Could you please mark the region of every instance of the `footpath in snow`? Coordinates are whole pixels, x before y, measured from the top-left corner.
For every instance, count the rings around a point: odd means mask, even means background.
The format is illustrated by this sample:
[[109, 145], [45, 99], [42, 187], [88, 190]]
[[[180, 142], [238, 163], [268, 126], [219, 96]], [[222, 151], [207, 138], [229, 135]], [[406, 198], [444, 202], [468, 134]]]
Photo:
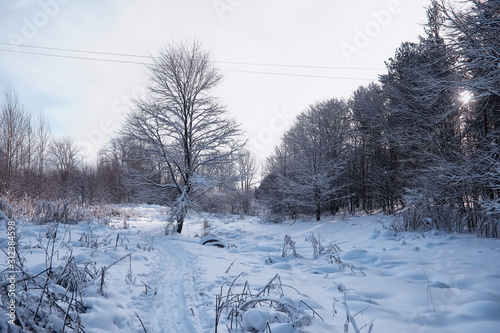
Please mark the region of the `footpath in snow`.
[[[332, 332], [377, 332], [498, 332], [500, 327], [500, 239], [481, 239], [468, 235], [429, 233], [396, 233], [390, 230], [391, 216], [330, 217], [321, 222], [303, 221], [267, 224], [254, 217], [194, 215], [187, 221], [182, 235], [164, 236], [164, 213], [159, 206], [140, 205], [132, 207], [117, 207], [130, 213], [126, 223], [119, 219], [111, 221], [109, 226], [83, 222], [73, 226], [59, 226], [55, 244], [58, 257], [53, 259], [56, 264], [72, 256], [75, 262], [95, 274], [95, 281], [87, 281], [81, 297], [87, 311], [79, 316], [85, 332], [163, 332], [168, 333], [215, 332], [215, 322], [219, 323], [217, 332], [247, 332], [270, 331], [274, 333], [307, 332], [313, 333]], [[35, 275], [47, 268], [44, 246], [50, 225], [40, 226], [25, 223], [18, 244], [25, 260], [24, 267], [28, 273]], [[8, 331], [4, 305], [1, 306], [0, 331]], [[208, 231], [215, 242], [201, 243], [200, 236]], [[53, 318], [51, 326], [54, 332], [63, 327]], [[68, 292], [69, 287], [55, 286], [58, 293]], [[6, 239], [1, 235], [1, 247], [5, 247]], [[6, 263], [1, 260], [0, 271], [4, 271]]]
[[148, 318], [152, 331], [157, 332], [203, 332], [210, 329], [210, 324], [207, 320], [205, 314], [207, 310], [198, 289], [203, 276], [197, 264], [197, 257], [190, 253], [182, 243], [174, 238], [167, 239], [156, 245], [159, 256], [158, 266], [146, 277], [152, 296], [135, 302], [137, 309], [144, 313], [144, 318]]

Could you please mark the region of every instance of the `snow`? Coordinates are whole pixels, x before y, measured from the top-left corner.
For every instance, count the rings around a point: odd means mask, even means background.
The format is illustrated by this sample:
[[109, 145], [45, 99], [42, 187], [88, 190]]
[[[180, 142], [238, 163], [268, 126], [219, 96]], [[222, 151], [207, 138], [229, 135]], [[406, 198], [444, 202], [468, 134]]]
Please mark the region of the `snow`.
[[[360, 332], [368, 332], [371, 323], [373, 332], [498, 332], [500, 325], [500, 239], [479, 239], [471, 235], [445, 234], [438, 231], [423, 233], [395, 233], [389, 229], [392, 216], [325, 217], [324, 221], [287, 221], [281, 224], [267, 224], [254, 217], [191, 214], [187, 220], [182, 235], [164, 236], [165, 208], [153, 205], [118, 206], [130, 212], [126, 230], [122, 218], [113, 219], [109, 226], [83, 222], [73, 226], [59, 226], [55, 244], [58, 256], [53, 262], [62, 264], [71, 252], [77, 265], [90, 264], [97, 268], [107, 267], [103, 295], [99, 291], [99, 281], [92, 282], [84, 291], [83, 301], [88, 310], [81, 317], [85, 332], [144, 332], [143, 325], [147, 332], [214, 332], [217, 295], [243, 294], [246, 287], [254, 297], [277, 275], [280, 281], [259, 295], [260, 302], [249, 300], [233, 318], [239, 322], [237, 332], [265, 332], [268, 325], [273, 333], [311, 332], [343, 332], [348, 310]], [[24, 266], [31, 274], [38, 274], [46, 268], [45, 253], [39, 244], [47, 245], [46, 231], [51, 227], [24, 223], [19, 243], [26, 260]], [[231, 325], [230, 312], [223, 308], [217, 332], [226, 332]], [[293, 240], [297, 257], [290, 248], [285, 253], [283, 245], [286, 234]], [[47, 318], [57, 332], [64, 325], [59, 319]], [[5, 306], [0, 311], [0, 330], [6, 326]], [[2, 234], [0, 238], [2, 248], [6, 248], [7, 238]], [[0, 271], [6, 270], [6, 260], [0, 260]], [[210, 246], [210, 238], [225, 247]], [[211, 224], [208, 230], [203, 229], [204, 219]], [[349, 332], [356, 332], [352, 323], [348, 323]], [[64, 292], [65, 288], [58, 285], [53, 290]], [[207, 230], [210, 234], [203, 240], [200, 236]], [[314, 238], [317, 246], [315, 255]]]
[[270, 320], [270, 313], [267, 311], [262, 309], [254, 308], [255, 309], [250, 309], [246, 311], [243, 315], [243, 326], [247, 331], [254, 332], [252, 331], [259, 332], [264, 332]]

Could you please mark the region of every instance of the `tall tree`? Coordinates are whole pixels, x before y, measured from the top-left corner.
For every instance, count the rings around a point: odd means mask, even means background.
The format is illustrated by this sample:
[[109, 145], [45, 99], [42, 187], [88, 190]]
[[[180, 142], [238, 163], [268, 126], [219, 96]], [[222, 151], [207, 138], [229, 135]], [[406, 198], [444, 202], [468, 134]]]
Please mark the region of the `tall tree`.
[[391, 159], [389, 146], [387, 140], [387, 128], [382, 87], [374, 82], [366, 87], [359, 87], [353, 94], [350, 101], [350, 107], [352, 112], [353, 130], [352, 149], [349, 159], [351, 165], [349, 179], [353, 191], [359, 199], [363, 210], [367, 212], [380, 208], [389, 213], [394, 212], [397, 199], [396, 195], [395, 180], [392, 173], [396, 169], [394, 161]]
[[457, 204], [457, 196], [456, 189], [449, 186], [452, 182], [445, 181], [451, 167], [455, 165], [459, 140], [458, 126], [459, 110], [456, 87], [457, 75], [454, 68], [455, 58], [440, 33], [442, 26], [442, 15], [435, 3], [427, 9], [428, 22], [425, 27], [426, 36], [420, 37], [420, 43], [405, 43], [398, 49], [394, 57], [387, 62], [388, 73], [382, 76], [383, 92], [386, 99], [388, 137], [393, 157], [397, 161], [396, 176], [400, 183], [396, 187], [400, 189], [398, 196], [405, 199], [406, 206], [412, 205], [416, 202], [427, 207], [433, 207], [446, 205], [453, 206]]
[[64, 138], [54, 139], [51, 144], [49, 150], [50, 151], [49, 158], [50, 163], [56, 170], [59, 177], [59, 181], [60, 183], [58, 196], [66, 197], [73, 195], [73, 184], [75, 175], [78, 167], [82, 161], [79, 148], [70, 137], [62, 137]]
[[31, 152], [26, 150], [32, 147], [27, 147], [28, 135], [31, 131], [31, 117], [29, 113], [23, 106], [16, 93], [11, 87], [5, 90], [3, 103], [0, 107], [0, 191], [16, 195], [23, 193], [22, 182], [20, 178], [22, 169], [27, 156], [31, 156]]
[[132, 202], [131, 189], [126, 183], [125, 168], [128, 148], [125, 141], [118, 137], [111, 140], [108, 143], [100, 152], [98, 167], [99, 171], [98, 174], [101, 183], [106, 185], [101, 194], [104, 201], [115, 202], [113, 203]]
[[349, 128], [348, 109], [346, 102], [342, 100], [332, 99], [311, 105], [308, 110], [299, 115], [294, 125], [284, 136], [282, 145], [278, 146], [268, 161], [268, 173], [261, 186], [259, 193], [260, 198], [265, 200], [273, 213], [284, 214], [294, 216], [299, 212], [315, 214], [317, 220], [320, 220], [324, 211], [336, 205], [342, 196], [343, 182], [340, 178], [344, 173], [344, 160]]
[[[128, 115], [125, 126], [121, 132], [124, 138], [130, 143], [136, 165], [140, 164], [141, 168], [135, 168], [135, 182], [165, 194], [165, 200], [172, 208], [170, 219], [177, 221], [177, 232], [181, 233], [188, 208], [194, 205], [198, 196], [222, 184], [232, 184], [235, 180], [214, 171], [223, 170], [225, 165], [233, 162], [242, 146], [238, 139], [242, 132], [236, 122], [226, 118], [226, 109], [218, 103], [213, 94], [213, 90], [221, 80], [221, 75], [212, 65], [209, 54], [203, 50], [197, 41], [178, 44], [170, 44], [159, 52], [159, 56], [154, 59], [154, 64], [149, 67], [150, 76], [149, 95], [136, 102], [136, 109]], [[176, 194], [173, 203], [170, 199], [173, 190]]]
[[252, 188], [254, 185], [255, 178], [257, 171], [257, 165], [255, 157], [250, 153], [252, 152], [245, 150], [239, 151], [238, 157], [236, 161], [236, 173], [239, 177], [238, 182], [238, 190], [240, 199], [241, 211], [245, 214], [249, 214], [250, 212], [252, 200]]
[[291, 189], [290, 184], [292, 180], [293, 174], [290, 166], [293, 156], [289, 151], [289, 144], [287, 138], [287, 133], [285, 133], [282, 140], [281, 144], [275, 147], [274, 152], [267, 159], [264, 172], [265, 175], [256, 191], [256, 199], [269, 209], [272, 217], [282, 217], [289, 216], [295, 219], [302, 209], [296, 204], [298, 199], [298, 194]]
[[[500, 186], [498, 181], [500, 177], [500, 29], [500, 2], [493, 0], [468, 0], [460, 10], [443, 1], [435, 1], [440, 7], [446, 18], [447, 31], [450, 37], [450, 44], [458, 58], [457, 65], [461, 78], [460, 87], [465, 94], [472, 97], [462, 110], [462, 114], [468, 173], [462, 177], [468, 180], [468, 191], [465, 195], [464, 209], [470, 217], [467, 227], [471, 230], [475, 230], [484, 235], [498, 235], [498, 219], [500, 215]], [[473, 210], [481, 211], [486, 214], [479, 218]]]
[[44, 182], [46, 178], [46, 174], [47, 158], [50, 145], [51, 141], [50, 126], [48, 120], [44, 116], [40, 114], [38, 120], [35, 130], [36, 141], [35, 158], [35, 168], [34, 172], [36, 181], [35, 182], [33, 195], [36, 197], [40, 197], [44, 192]]

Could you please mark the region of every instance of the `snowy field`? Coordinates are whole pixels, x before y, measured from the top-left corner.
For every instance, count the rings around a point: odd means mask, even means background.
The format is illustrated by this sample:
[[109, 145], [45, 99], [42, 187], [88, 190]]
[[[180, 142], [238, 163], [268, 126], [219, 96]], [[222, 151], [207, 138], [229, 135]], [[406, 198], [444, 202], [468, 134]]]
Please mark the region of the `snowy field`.
[[[102, 271], [84, 286], [81, 300], [87, 311], [79, 316], [85, 332], [216, 332], [214, 323], [218, 322], [217, 332], [271, 332], [275, 333], [306, 332], [316, 333], [329, 332], [472, 332], [483, 333], [500, 332], [500, 239], [480, 239], [469, 235], [429, 233], [396, 233], [389, 230], [391, 216], [332, 217], [320, 222], [300, 221], [277, 224], [264, 224], [255, 217], [190, 215], [182, 235], [164, 236], [164, 212], [160, 206], [141, 205], [116, 208], [129, 213], [129, 219], [116, 218], [107, 225], [83, 222], [72, 226], [59, 225], [55, 234], [52, 226], [25, 224], [16, 226], [22, 234], [18, 247], [25, 260], [23, 266], [26, 272], [34, 276], [48, 268], [46, 248], [50, 247], [49, 235], [54, 235], [53, 266], [62, 265], [71, 257], [78, 267], [87, 267], [88, 274]], [[59, 332], [62, 328], [63, 321], [51, 316], [45, 326]], [[1, 304], [0, 331], [7, 332], [6, 305]], [[61, 294], [70, 294], [70, 283], [48, 287]], [[7, 249], [7, 238], [3, 232], [0, 239], [2, 248]], [[8, 270], [6, 260], [0, 260], [0, 272]], [[210, 236], [201, 238], [208, 231]]]

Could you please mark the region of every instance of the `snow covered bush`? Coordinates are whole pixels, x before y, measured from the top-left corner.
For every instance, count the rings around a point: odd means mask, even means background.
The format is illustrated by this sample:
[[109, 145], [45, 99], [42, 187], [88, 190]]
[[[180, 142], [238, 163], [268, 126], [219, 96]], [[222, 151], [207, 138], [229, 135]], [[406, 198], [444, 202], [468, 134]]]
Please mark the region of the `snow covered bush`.
[[203, 227], [203, 234], [202, 232], [201, 237], [203, 237], [207, 236], [210, 232], [209, 230], [211, 226], [212, 226], [208, 220], [209, 219], [204, 218], [203, 220], [203, 224], [202, 229]]
[[290, 250], [295, 258], [302, 258], [302, 256], [301, 255], [297, 253], [295, 245], [296, 244], [295, 241], [293, 241], [291, 236], [289, 235], [285, 235], [282, 250], [282, 256], [283, 258], [287, 257], [290, 253]]
[[391, 226], [393, 230], [397, 232], [408, 231], [416, 231], [423, 232], [433, 230], [442, 230], [448, 232], [468, 233], [475, 234], [481, 237], [498, 237], [498, 214], [487, 205], [482, 202], [474, 204], [469, 207], [449, 206], [440, 204], [434, 199], [426, 195], [420, 191], [410, 191], [405, 197], [405, 208], [395, 215], [394, 221]]
[[[20, 331], [45, 332], [61, 332], [67, 329], [76, 332], [84, 332], [81, 322], [80, 315], [87, 310], [83, 300], [84, 289], [93, 283], [95, 268], [91, 262], [78, 263], [71, 252], [58, 260], [56, 256], [56, 242], [60, 242], [60, 238], [56, 237], [57, 232], [55, 227], [51, 227], [45, 234], [45, 238], [40, 238], [40, 242], [37, 247], [45, 252], [45, 265], [28, 270], [23, 266], [28, 248], [20, 247], [17, 252], [16, 265], [16, 273], [5, 270], [0, 273], [0, 304], [8, 304], [11, 297], [6, 287], [13, 279], [16, 284], [15, 298], [16, 302], [14, 326], [0, 321], [0, 332], [15, 332], [18, 326]], [[4, 313], [0, 314], [5, 317]]]
[[[44, 203], [37, 207], [25, 205], [25, 208], [33, 207], [32, 211], [18, 209], [22, 203], [17, 202], [14, 210], [5, 198], [0, 198], [0, 228], [7, 228], [7, 234], [0, 233], [0, 249], [10, 260], [0, 263], [0, 278], [0, 332], [85, 332], [81, 315], [89, 311], [89, 305], [86, 301], [87, 292], [92, 289], [97, 290], [104, 296], [107, 270], [126, 256], [98, 269], [92, 257], [96, 251], [111, 244], [112, 239], [108, 236], [105, 240], [94, 233], [93, 229], [97, 223], [83, 223], [77, 227], [50, 220], [68, 221], [67, 216], [81, 216], [82, 212], [88, 216], [97, 216], [96, 209], [93, 213], [89, 210], [81, 211], [71, 208], [69, 202]], [[91, 255], [84, 254], [76, 248], [91, 248]], [[14, 313], [2, 305], [15, 303]], [[79, 229], [77, 238], [71, 231], [72, 227]], [[133, 276], [130, 271], [129, 279], [133, 282]], [[28, 222], [35, 221], [41, 222], [37, 225]], [[115, 249], [119, 240], [117, 235]], [[23, 229], [28, 225], [28, 232]], [[24, 220], [27, 217], [31, 217], [29, 221]], [[16, 216], [15, 212], [22, 213]]]
[[448, 231], [461, 231], [456, 219], [456, 214], [452, 213], [452, 208], [440, 205], [436, 205], [431, 197], [420, 191], [407, 190], [409, 192], [405, 197], [405, 208], [396, 215], [392, 225], [392, 227], [396, 232], [407, 231], [416, 231], [423, 232], [435, 229], [440, 229]]
[[279, 224], [277, 223], [282, 223], [286, 220], [286, 216], [282, 214], [274, 213], [270, 212], [266, 212], [261, 218], [261, 220], [265, 223], [274, 223]]
[[325, 250], [325, 249], [322, 244], [322, 239], [319, 234], [318, 234], [317, 238], [311, 231], [310, 236], [306, 237], [306, 241], [310, 241], [312, 244], [313, 250], [313, 254], [314, 258], [318, 258], [320, 255], [324, 254]]
[[485, 218], [480, 229], [481, 233], [487, 236], [491, 235], [491, 237], [499, 237], [499, 232], [500, 210], [500, 198], [495, 200], [490, 200], [482, 202], [481, 204], [484, 210]]
[[[218, 333], [218, 327], [221, 321], [225, 321], [227, 330], [231, 332], [272, 332], [279, 329], [282, 332], [296, 332], [297, 329], [311, 325], [315, 315], [322, 318], [302, 300], [298, 304], [293, 300], [285, 295], [284, 290], [285, 285], [282, 284], [280, 276], [277, 274], [263, 287], [253, 294], [248, 281], [243, 284], [243, 288], [241, 292], [235, 292], [234, 288], [238, 279], [243, 274], [239, 274], [232, 282], [226, 291], [224, 288], [226, 283], [222, 285], [219, 293], [216, 298], [216, 315], [215, 332]], [[311, 315], [307, 314], [301, 307], [303, 305], [313, 313]], [[223, 312], [228, 316], [222, 317]]]
[[[55, 200], [51, 201], [43, 200], [38, 200], [38, 201], [31, 215], [32, 216], [27, 216], [28, 220], [36, 223], [43, 224], [51, 222], [58, 222], [68, 224], [75, 224], [81, 221], [98, 221], [107, 224], [111, 216], [123, 215], [119, 211], [106, 205], [87, 205], [78, 200], [74, 201], [66, 199], [64, 200]], [[124, 218], [127, 218], [126, 213]]]
[[107, 225], [112, 217], [122, 216], [125, 218], [132, 216], [132, 210], [124, 211], [104, 204], [90, 205], [84, 203], [80, 200], [60, 199], [53, 200], [35, 199], [25, 196], [18, 200], [12, 196], [6, 195], [0, 196], [0, 210], [4, 212], [8, 218], [16, 217], [17, 219], [38, 224], [45, 224], [53, 222], [68, 224], [75, 224], [81, 221], [98, 221]]

